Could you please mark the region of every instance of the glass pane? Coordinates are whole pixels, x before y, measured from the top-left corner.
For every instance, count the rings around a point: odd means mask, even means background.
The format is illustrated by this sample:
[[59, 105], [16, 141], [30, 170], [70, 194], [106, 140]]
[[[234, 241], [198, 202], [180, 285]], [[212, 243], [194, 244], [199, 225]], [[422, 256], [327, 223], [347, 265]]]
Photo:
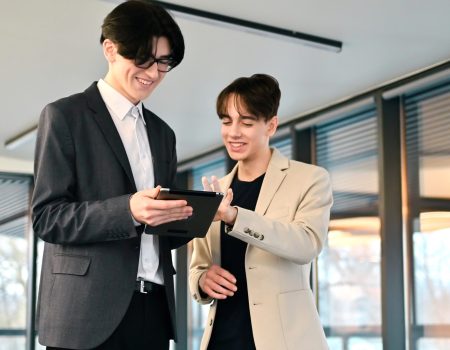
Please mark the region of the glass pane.
[[420, 350], [446, 350], [450, 349], [450, 339], [425, 339], [423, 338], [418, 341], [418, 345], [417, 349]]
[[25, 347], [26, 341], [24, 336], [0, 336], [0, 346], [1, 350], [20, 350], [25, 349]]
[[382, 339], [381, 337], [377, 338], [368, 338], [354, 337], [349, 340], [349, 349], [352, 350], [371, 350], [382, 349]]
[[[420, 184], [419, 182], [421, 196], [425, 197], [442, 198], [450, 198], [450, 181], [448, 180], [450, 176], [450, 154], [442, 154], [440, 155], [425, 155], [420, 157], [419, 168], [419, 174]], [[448, 131], [450, 133], [450, 127]]]
[[327, 342], [330, 350], [342, 350], [344, 349], [343, 342], [344, 340], [342, 339], [344, 338], [331, 336], [332, 337], [327, 337]]
[[[450, 256], [448, 252], [450, 245], [450, 212], [428, 212], [420, 214], [420, 224], [413, 236], [414, 252], [415, 311], [418, 329], [423, 329], [419, 334], [423, 333], [423, 337], [428, 339], [419, 339], [419, 349], [444, 349], [441, 344], [449, 344], [450, 338]], [[445, 337], [448, 339], [437, 339], [433, 337]]]
[[[9, 222], [0, 226], [0, 329], [24, 329], [26, 322], [26, 293], [28, 273], [27, 268], [27, 243], [23, 230], [28, 218], [21, 218]], [[10, 235], [5, 232], [17, 231], [12, 227], [22, 227], [21, 235]]]
[[319, 300], [319, 307], [321, 319], [328, 336], [333, 337], [342, 337], [344, 346], [340, 343], [331, 349], [382, 349], [381, 340], [381, 290], [380, 263], [381, 259], [380, 242], [380, 223], [378, 217], [362, 217], [331, 221], [327, 244], [318, 260]]

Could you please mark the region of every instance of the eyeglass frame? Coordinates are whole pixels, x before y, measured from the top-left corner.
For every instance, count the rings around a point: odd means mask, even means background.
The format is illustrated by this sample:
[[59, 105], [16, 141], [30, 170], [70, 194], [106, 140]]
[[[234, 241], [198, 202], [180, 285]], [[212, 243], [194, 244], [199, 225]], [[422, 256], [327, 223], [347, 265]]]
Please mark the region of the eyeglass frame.
[[[176, 60], [175, 60], [171, 57], [165, 57], [157, 58], [153, 56], [151, 56], [148, 61], [142, 64], [138, 64], [135, 59], [135, 66], [142, 69], [148, 69], [156, 63], [157, 65], [157, 70], [160, 72], [166, 73], [172, 70], [177, 64]], [[167, 61], [167, 70], [161, 70], [159, 64], [165, 62], [163, 61]]]

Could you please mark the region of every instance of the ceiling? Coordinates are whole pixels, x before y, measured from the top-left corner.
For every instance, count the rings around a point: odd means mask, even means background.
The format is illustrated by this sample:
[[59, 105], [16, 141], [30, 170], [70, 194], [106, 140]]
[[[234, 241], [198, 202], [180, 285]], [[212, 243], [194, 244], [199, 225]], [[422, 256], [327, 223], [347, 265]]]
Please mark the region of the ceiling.
[[[167, 75], [160, 87], [145, 101], [145, 105], [169, 123], [177, 134], [177, 147], [180, 161], [220, 146], [219, 125], [215, 112], [215, 99], [220, 90], [237, 77], [260, 73], [269, 73], [278, 79], [282, 92], [279, 114], [282, 123], [301, 114], [372, 88], [380, 84], [449, 59], [450, 55], [450, 2], [446, 0], [380, 0], [307, 1], [303, 0], [235, 0], [219, 1], [197, 0], [166, 0], [171, 3], [282, 28], [342, 41], [343, 47], [340, 53], [305, 46], [290, 40], [268, 37], [175, 15], [185, 37], [186, 51], [182, 64]], [[93, 81], [103, 77], [107, 67], [99, 43], [100, 27], [104, 17], [120, 1], [108, 0], [62, 0], [12, 1], [0, 0], [0, 36], [2, 47], [0, 58], [0, 94], [2, 110], [0, 136], [0, 170], [5, 169], [5, 162], [17, 161], [32, 164], [34, 143], [33, 139], [12, 151], [4, 147], [5, 141], [37, 124], [40, 112], [46, 104], [59, 98], [83, 90]]]

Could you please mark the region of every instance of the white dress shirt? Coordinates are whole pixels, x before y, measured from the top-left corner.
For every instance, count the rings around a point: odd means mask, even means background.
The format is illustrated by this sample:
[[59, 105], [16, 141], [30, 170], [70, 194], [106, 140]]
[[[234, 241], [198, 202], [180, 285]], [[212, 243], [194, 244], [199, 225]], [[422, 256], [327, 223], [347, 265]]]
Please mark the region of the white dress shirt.
[[[136, 106], [102, 79], [100, 79], [97, 85], [122, 141], [129, 161], [136, 186], [138, 191], [145, 189], [149, 189], [154, 187], [154, 173], [151, 150], [147, 134], [146, 126], [142, 111], [143, 107], [141, 102]], [[163, 278], [162, 269], [159, 265], [159, 250], [158, 237], [154, 235], [141, 234], [141, 246], [137, 278], [141, 278], [147, 281], [151, 281], [160, 284], [164, 284]]]

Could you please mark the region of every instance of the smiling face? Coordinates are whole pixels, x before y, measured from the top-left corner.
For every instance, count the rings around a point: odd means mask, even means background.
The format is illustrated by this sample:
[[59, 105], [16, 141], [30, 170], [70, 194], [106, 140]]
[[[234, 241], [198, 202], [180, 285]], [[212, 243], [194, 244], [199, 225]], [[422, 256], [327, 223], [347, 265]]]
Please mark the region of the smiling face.
[[232, 94], [227, 98], [226, 113], [219, 116], [222, 122], [221, 131], [222, 139], [230, 157], [234, 160], [244, 163], [248, 163], [257, 162], [261, 159], [265, 161], [267, 156], [270, 155], [269, 142], [270, 137], [275, 133], [278, 122], [278, 117], [274, 116], [266, 121], [265, 119], [248, 113], [245, 107], [235, 95]]
[[[109, 63], [109, 70], [104, 80], [134, 104], [147, 98], [164, 78], [166, 73], [158, 71], [156, 62], [147, 69], [137, 67], [134, 61], [123, 57], [117, 51], [117, 46], [111, 40], [107, 39], [103, 43], [104, 54]], [[169, 41], [164, 37], [154, 38], [153, 47], [154, 49], [153, 56], [157, 59], [170, 57], [171, 51]]]

